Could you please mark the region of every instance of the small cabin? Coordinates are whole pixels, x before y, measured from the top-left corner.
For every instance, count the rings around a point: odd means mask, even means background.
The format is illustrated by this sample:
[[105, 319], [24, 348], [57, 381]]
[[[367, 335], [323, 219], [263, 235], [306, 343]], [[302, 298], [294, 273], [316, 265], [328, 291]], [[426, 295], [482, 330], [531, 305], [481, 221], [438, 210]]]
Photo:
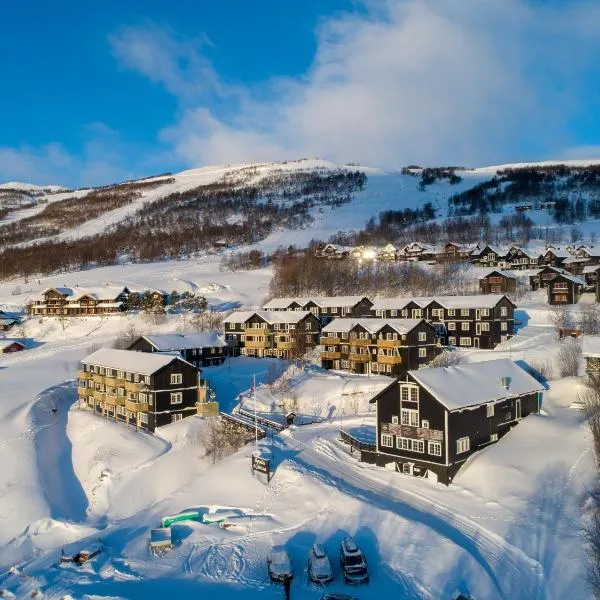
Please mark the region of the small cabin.
[[577, 277], [561, 273], [556, 276], [547, 287], [548, 301], [549, 305], [559, 305], [576, 304], [583, 293], [586, 286], [585, 280], [581, 279]]
[[515, 275], [505, 271], [499, 270], [494, 270], [479, 279], [480, 294], [503, 294], [512, 292], [516, 292], [517, 284], [517, 279]]
[[18, 352], [23, 351], [26, 347], [24, 344], [16, 340], [10, 339], [0, 339], [0, 354], [6, 354]]

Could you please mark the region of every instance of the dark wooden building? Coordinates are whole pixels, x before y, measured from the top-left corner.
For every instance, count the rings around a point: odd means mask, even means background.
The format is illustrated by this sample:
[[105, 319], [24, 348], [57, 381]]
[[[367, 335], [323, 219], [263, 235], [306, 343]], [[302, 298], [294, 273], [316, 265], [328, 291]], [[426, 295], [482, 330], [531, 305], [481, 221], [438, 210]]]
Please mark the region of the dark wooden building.
[[538, 257], [538, 265], [540, 266], [551, 265], [549, 266], [561, 267], [566, 259], [572, 256], [567, 250], [559, 248], [549, 248]]
[[415, 476], [432, 477], [445, 484], [449, 484], [465, 461], [474, 453], [499, 440], [524, 417], [539, 412], [544, 386], [509, 358], [449, 367], [429, 368], [408, 371], [404, 379], [393, 382], [370, 401], [376, 404], [377, 446], [373, 456], [363, 456], [363, 460], [372, 460], [382, 467], [393, 463], [398, 471]]
[[17, 340], [5, 338], [0, 338], [0, 354], [7, 354], [12, 353], [19, 352], [25, 349], [26, 347], [23, 343]]
[[480, 294], [504, 294], [514, 292], [516, 292], [517, 284], [517, 279], [515, 275], [509, 272], [500, 270], [494, 270], [479, 279]]
[[473, 260], [476, 265], [486, 267], [498, 267], [503, 268], [505, 265], [505, 259], [507, 254], [506, 250], [487, 245], [477, 254], [473, 254]]
[[585, 280], [574, 276], [561, 273], [556, 275], [552, 280], [547, 287], [548, 301], [549, 305], [555, 305], [576, 304], [584, 291], [586, 285]]
[[400, 318], [425, 319], [436, 328], [441, 343], [455, 346], [492, 349], [514, 335], [514, 310], [516, 306], [507, 296], [499, 294], [468, 296], [442, 296], [419, 298], [392, 298], [376, 300], [373, 305], [373, 312], [376, 317], [388, 319]]
[[365, 296], [333, 296], [331, 297], [298, 297], [274, 298], [269, 301], [263, 306], [263, 310], [268, 311], [309, 311], [317, 317], [323, 326], [335, 318], [351, 317], [356, 318], [368, 317], [371, 316], [371, 308], [373, 303]]
[[120, 313], [127, 310], [127, 303], [130, 290], [126, 287], [105, 286], [96, 288], [60, 287], [46, 289], [41, 295], [31, 300], [27, 305], [27, 309], [30, 316], [91, 316], [98, 315], [103, 316]]
[[215, 332], [191, 332], [186, 334], [157, 334], [142, 336], [136, 340], [129, 346], [129, 350], [148, 352], [179, 352], [185, 360], [197, 367], [203, 367], [216, 366], [222, 364], [228, 354], [228, 346], [222, 334]]
[[561, 268], [548, 265], [538, 270], [537, 272], [530, 276], [530, 287], [532, 291], [534, 291], [547, 288], [548, 286], [557, 275], [561, 274], [570, 275], [569, 272]]
[[517, 246], [512, 246], [509, 250], [505, 258], [506, 268], [514, 270], [527, 270], [538, 266], [538, 256], [524, 248]]
[[5, 312], [0, 310], [0, 331], [8, 331], [13, 327], [18, 324], [18, 320], [10, 316]]
[[234, 357], [240, 355], [259, 358], [270, 357], [287, 359], [292, 358], [298, 358], [311, 348], [315, 347], [318, 343], [318, 336], [321, 328], [319, 319], [312, 312], [298, 310], [280, 311], [236, 311], [224, 319], [225, 337], [229, 350]]
[[599, 279], [600, 269], [600, 265], [586, 265], [583, 270], [582, 275], [586, 283], [587, 288], [595, 291], [596, 285]]
[[343, 370], [359, 374], [378, 374], [399, 377], [411, 369], [417, 369], [434, 359], [442, 351], [437, 341], [437, 334], [433, 326], [422, 319], [405, 319], [385, 320], [372, 318], [360, 320], [345, 318], [334, 320], [323, 328], [320, 342], [322, 347], [321, 362], [323, 368], [328, 369]]
[[80, 404], [109, 419], [154, 432], [156, 428], [196, 414], [218, 414], [218, 404], [208, 398], [206, 382], [200, 378], [200, 370], [180, 357], [167, 354], [140, 352], [102, 348], [82, 360], [82, 368], [78, 375], [78, 395]]

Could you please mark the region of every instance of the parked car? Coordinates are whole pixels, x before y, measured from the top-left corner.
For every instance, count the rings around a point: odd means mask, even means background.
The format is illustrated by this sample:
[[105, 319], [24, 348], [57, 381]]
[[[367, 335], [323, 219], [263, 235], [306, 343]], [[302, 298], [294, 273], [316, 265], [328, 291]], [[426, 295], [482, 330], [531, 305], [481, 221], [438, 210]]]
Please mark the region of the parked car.
[[326, 594], [322, 596], [320, 600], [359, 600], [353, 596], [350, 596], [345, 594], [339, 593], [334, 593], [330, 594]]
[[284, 546], [276, 545], [271, 548], [267, 559], [269, 572], [270, 577], [272, 581], [283, 581], [287, 578], [293, 578], [292, 568], [288, 553]]
[[340, 550], [340, 563], [344, 576], [345, 583], [369, 583], [369, 576], [366, 562], [360, 549], [352, 537], [347, 537], [342, 540]]
[[320, 544], [314, 544], [309, 551], [308, 562], [308, 573], [310, 581], [317, 583], [327, 583], [333, 581], [333, 574], [331, 564], [323, 546]]

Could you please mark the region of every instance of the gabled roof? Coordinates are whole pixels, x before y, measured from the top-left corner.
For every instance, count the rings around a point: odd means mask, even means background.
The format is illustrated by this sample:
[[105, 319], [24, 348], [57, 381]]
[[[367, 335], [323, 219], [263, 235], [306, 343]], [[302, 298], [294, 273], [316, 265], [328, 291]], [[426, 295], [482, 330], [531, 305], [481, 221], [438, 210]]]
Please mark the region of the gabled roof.
[[493, 274], [497, 274], [507, 278], [513, 279], [517, 280], [517, 276], [512, 272], [504, 270], [496, 269], [492, 268], [484, 275], [478, 279], [482, 279], [489, 276]]
[[572, 255], [564, 249], [558, 248], [548, 248], [541, 254], [544, 256], [549, 253], [550, 253], [557, 257], [558, 258], [567, 258]]
[[459, 308], [494, 308], [506, 296], [502, 294], [480, 294], [482, 295], [459, 296], [447, 296], [403, 298], [388, 298], [375, 300], [371, 310], [398, 310], [403, 308], [413, 301], [422, 308], [424, 308], [433, 302], [437, 302], [444, 307], [452, 309]]
[[309, 302], [313, 302], [317, 306], [321, 308], [326, 307], [353, 307], [367, 297], [363, 296], [331, 296], [329, 297], [292, 297], [274, 298], [268, 301], [262, 308], [266, 310], [289, 307], [293, 303], [297, 303], [304, 308]]
[[387, 325], [400, 334], [407, 334], [425, 319], [390, 319], [368, 318], [363, 319], [343, 318], [337, 318], [326, 325], [322, 330], [323, 333], [337, 332], [345, 333], [349, 332], [357, 326], [361, 326], [371, 334], [376, 334]]
[[159, 351], [169, 351], [182, 350], [195, 348], [226, 347], [227, 344], [218, 332], [192, 332], [185, 334], [157, 334], [141, 336]]
[[106, 348], [102, 348], [88, 356], [82, 360], [82, 364], [87, 364], [99, 366], [145, 375], [151, 375], [174, 361], [179, 361], [189, 364], [180, 357], [168, 354], [140, 352], [129, 350], [125, 350]]
[[[583, 269], [583, 274], [591, 273], [595, 272], [600, 269], [600, 265], [585, 265]], [[1, 320], [1, 316], [0, 318]]]
[[13, 345], [14, 344], [16, 344], [22, 347], [23, 349], [27, 346], [22, 342], [16, 339], [4, 338], [0, 338], [0, 352], [4, 351], [7, 348]]
[[89, 296], [97, 300], [114, 300], [129, 289], [124, 286], [110, 286], [101, 286], [88, 288], [76, 287], [54, 287], [45, 289], [40, 295], [40, 297], [44, 295], [48, 292], [54, 290], [65, 296], [73, 301], [77, 301], [85, 296]]
[[[559, 273], [556, 278], [561, 277], [568, 280], [577, 285], [581, 285], [583, 286], [587, 285], [585, 280], [567, 273]], [[555, 278], [553, 281], [557, 280]]]
[[[544, 386], [517, 364], [508, 358], [447, 367], [427, 368], [409, 371], [408, 374], [421, 385], [449, 410], [455, 410], [502, 400], [508, 398], [525, 394], [543, 391]], [[502, 383], [502, 378], [509, 378], [507, 390]]]
[[256, 315], [269, 324], [282, 323], [297, 323], [304, 319], [307, 315], [313, 315], [308, 311], [273, 311], [260, 310], [256, 311], [236, 311], [223, 320], [224, 323], [243, 323], [250, 319], [252, 316]]

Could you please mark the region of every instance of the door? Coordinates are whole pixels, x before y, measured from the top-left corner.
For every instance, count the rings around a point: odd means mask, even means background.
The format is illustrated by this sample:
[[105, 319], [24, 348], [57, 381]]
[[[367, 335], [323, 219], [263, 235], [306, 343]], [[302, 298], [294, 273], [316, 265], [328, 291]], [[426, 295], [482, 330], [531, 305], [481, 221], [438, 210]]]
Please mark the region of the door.
[[476, 320], [480, 321], [481, 317], [480, 309], [476, 309]]
[[474, 347], [476, 348], [480, 348], [480, 339], [477, 337], [475, 337], [474, 340]]
[[521, 418], [521, 401], [522, 400], [518, 399], [516, 401], [516, 418], [519, 419]]
[[476, 336], [480, 336], [481, 334], [481, 323], [476, 323], [476, 327], [475, 334]]

